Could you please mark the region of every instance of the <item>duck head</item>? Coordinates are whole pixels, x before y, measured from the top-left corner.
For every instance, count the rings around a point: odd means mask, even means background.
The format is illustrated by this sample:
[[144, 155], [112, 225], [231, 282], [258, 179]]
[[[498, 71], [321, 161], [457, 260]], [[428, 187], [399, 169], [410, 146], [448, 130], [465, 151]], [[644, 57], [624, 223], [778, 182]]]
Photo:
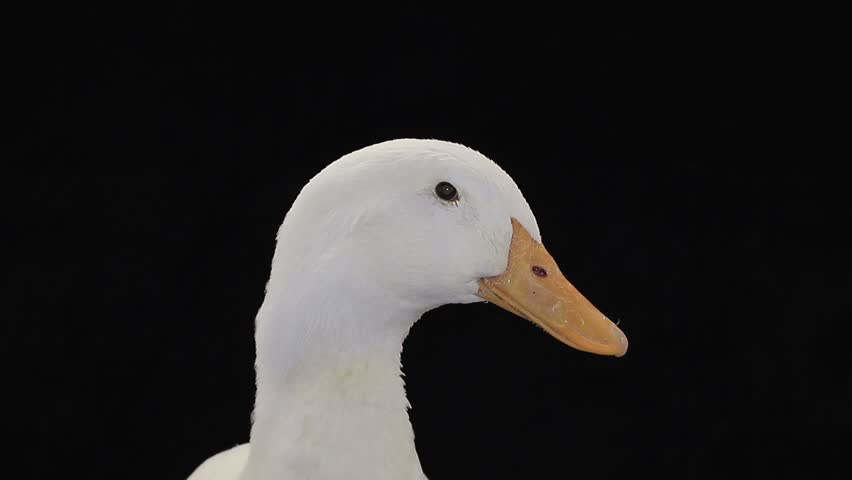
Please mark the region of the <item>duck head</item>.
[[[517, 185], [505, 171], [479, 152], [458, 144], [434, 140], [401, 139], [377, 144], [345, 155], [321, 171], [303, 188], [281, 227], [271, 279], [283, 275], [291, 281], [303, 274], [308, 278], [329, 277], [345, 278], [347, 292], [357, 290], [364, 301], [392, 301], [412, 306], [413, 310], [424, 311], [449, 303], [490, 302], [532, 322], [566, 345], [595, 354], [620, 356], [626, 353], [628, 343], [625, 334], [589, 301], [566, 278], [544, 246], [536, 219]], [[299, 255], [283, 255], [288, 251]]]

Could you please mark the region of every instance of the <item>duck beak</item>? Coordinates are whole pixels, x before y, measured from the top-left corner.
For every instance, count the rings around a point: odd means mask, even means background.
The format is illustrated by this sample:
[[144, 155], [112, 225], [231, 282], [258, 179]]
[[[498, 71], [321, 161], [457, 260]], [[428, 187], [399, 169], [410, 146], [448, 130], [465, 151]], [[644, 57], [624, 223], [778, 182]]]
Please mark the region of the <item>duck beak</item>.
[[537, 324], [554, 337], [567, 345], [582, 351], [604, 355], [623, 356], [629, 346], [625, 334], [611, 321], [587, 300], [563, 275], [552, 257], [541, 244], [532, 239], [529, 233], [516, 219], [512, 218], [513, 232], [506, 271], [500, 275], [480, 279], [478, 296], [500, 307]]

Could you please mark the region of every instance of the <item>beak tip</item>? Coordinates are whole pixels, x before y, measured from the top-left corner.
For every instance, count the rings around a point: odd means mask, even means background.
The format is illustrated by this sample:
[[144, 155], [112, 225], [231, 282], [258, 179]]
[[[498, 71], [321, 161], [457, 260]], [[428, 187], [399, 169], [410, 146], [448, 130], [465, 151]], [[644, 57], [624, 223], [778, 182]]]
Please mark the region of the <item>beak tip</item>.
[[625, 334], [616, 326], [612, 325], [613, 334], [617, 339], [616, 351], [614, 354], [615, 357], [619, 358], [624, 356], [627, 352], [629, 343], [627, 338]]

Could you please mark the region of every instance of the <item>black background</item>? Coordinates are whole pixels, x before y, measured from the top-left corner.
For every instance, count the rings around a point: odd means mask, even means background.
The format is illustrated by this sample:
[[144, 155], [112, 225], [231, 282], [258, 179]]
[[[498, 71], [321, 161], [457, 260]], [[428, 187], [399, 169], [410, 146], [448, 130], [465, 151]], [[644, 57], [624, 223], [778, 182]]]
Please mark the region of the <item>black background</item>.
[[504, 4], [478, 8], [402, 2], [393, 7], [253, 6], [176, 2], [164, 7], [79, 5], [20, 12], [14, 46], [25, 62], [11, 73], [27, 106], [14, 127], [28, 171], [3, 183], [22, 189], [9, 205], [16, 221], [11, 275], [17, 287], [11, 301], [22, 308], [3, 323], [16, 386], [6, 397], [21, 404], [8, 412], [25, 456], [6, 462], [22, 468], [18, 478], [45, 478], [77, 470], [87, 478], [184, 479], [205, 457], [247, 439], [253, 396], [253, 320], [263, 296], [276, 229], [301, 186], [324, 165], [361, 146], [397, 137], [427, 137], [462, 142], [490, 156], [514, 176], [537, 216], [546, 244], [570, 280], [610, 317], [619, 319], [632, 345], [624, 359], [602, 358], [568, 349], [530, 325], [490, 305], [444, 306], [424, 316], [406, 341], [403, 360], [418, 451], [429, 478], [580, 478], [782, 476], [824, 471], [843, 478], [850, 444], [850, 348], [842, 327], [850, 319], [847, 197], [849, 53], [840, 47], [847, 27], [838, 12], [809, 3], [790, 8], [767, 2], [654, 5], [586, 1], [556, 10]]

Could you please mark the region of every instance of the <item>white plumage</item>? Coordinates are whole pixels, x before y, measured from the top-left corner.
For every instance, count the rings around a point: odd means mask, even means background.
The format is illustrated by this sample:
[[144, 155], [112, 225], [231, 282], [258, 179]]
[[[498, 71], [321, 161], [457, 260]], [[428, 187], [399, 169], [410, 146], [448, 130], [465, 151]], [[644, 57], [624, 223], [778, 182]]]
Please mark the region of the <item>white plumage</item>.
[[[250, 442], [209, 458], [190, 476], [190, 480], [348, 479], [393, 480], [424, 479], [407, 414], [408, 405], [400, 372], [401, 346], [411, 326], [427, 311], [446, 303], [481, 303], [480, 280], [507, 271], [514, 217], [536, 243], [541, 241], [536, 219], [514, 181], [490, 159], [462, 145], [434, 140], [403, 139], [381, 143], [348, 154], [326, 167], [303, 188], [280, 227], [265, 298], [256, 318], [256, 350], [257, 394]], [[447, 201], [436, 195], [435, 184], [448, 181], [459, 191], [457, 200]]]

